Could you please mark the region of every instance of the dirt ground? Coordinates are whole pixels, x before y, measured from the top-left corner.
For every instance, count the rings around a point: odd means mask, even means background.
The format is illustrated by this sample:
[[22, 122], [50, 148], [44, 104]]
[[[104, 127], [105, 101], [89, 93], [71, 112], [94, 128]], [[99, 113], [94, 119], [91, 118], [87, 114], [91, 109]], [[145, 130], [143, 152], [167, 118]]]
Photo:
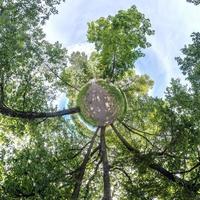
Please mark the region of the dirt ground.
[[98, 126], [102, 126], [110, 124], [117, 118], [117, 105], [115, 105], [115, 101], [111, 95], [101, 86], [95, 82], [93, 82], [89, 88], [86, 94], [85, 99], [85, 104], [87, 108], [88, 112], [88, 113], [94, 120], [98, 122]]

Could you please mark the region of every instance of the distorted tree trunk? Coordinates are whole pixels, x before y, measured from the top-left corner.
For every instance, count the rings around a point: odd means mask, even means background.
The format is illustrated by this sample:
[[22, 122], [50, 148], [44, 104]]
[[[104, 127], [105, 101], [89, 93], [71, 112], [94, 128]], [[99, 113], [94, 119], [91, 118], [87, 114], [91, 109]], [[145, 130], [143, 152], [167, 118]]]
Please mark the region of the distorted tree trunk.
[[86, 189], [85, 195], [84, 196], [84, 200], [87, 200], [90, 188], [90, 185], [91, 183], [94, 179], [97, 174], [99, 167], [102, 162], [102, 158], [101, 157], [98, 163], [97, 162], [95, 169], [94, 168], [94, 173], [92, 175], [89, 179], [85, 187]]
[[80, 108], [78, 107], [71, 108], [53, 112], [42, 112], [26, 111], [22, 111], [11, 108], [7, 106], [4, 102], [4, 83], [3, 76], [1, 77], [0, 86], [0, 114], [11, 117], [21, 118], [30, 120], [34, 119], [43, 118], [48, 118], [57, 117], [61, 116], [68, 115], [80, 112]]
[[103, 200], [109, 200], [113, 199], [111, 197], [111, 189], [110, 180], [109, 169], [109, 165], [107, 155], [106, 143], [105, 138], [105, 127], [103, 127], [101, 128], [100, 139], [101, 153], [103, 165], [103, 174], [104, 190], [104, 195], [102, 199]]
[[71, 200], [77, 200], [79, 196], [80, 190], [82, 184], [83, 178], [86, 168], [86, 166], [90, 158], [92, 148], [94, 144], [99, 128], [98, 127], [93, 137], [92, 138], [86, 154], [82, 163], [80, 167], [76, 176], [75, 177], [75, 185], [71, 198]]
[[125, 145], [127, 149], [132, 152], [137, 154], [140, 152], [138, 150], [128, 143], [124, 137], [120, 134], [113, 124], [111, 124], [111, 126], [115, 133], [124, 145], [124, 147]]
[[21, 118], [30, 120], [34, 119], [43, 118], [48, 118], [57, 117], [61, 116], [68, 115], [80, 112], [80, 111], [79, 107], [77, 107], [66, 109], [60, 111], [50, 112], [34, 112], [28, 111], [26, 112], [12, 109], [2, 104], [0, 104], [0, 114], [11, 117]]
[[[148, 162], [150, 163], [146, 166], [158, 172], [162, 175], [168, 180], [174, 182], [178, 185], [182, 187], [188, 191], [192, 193], [196, 193], [198, 190], [200, 186], [199, 185], [195, 186], [190, 181], [186, 181], [186, 180], [180, 178], [169, 171], [158, 164], [153, 162]], [[113, 124], [111, 124], [111, 126], [113, 130], [116, 134], [117, 136], [124, 145], [130, 152], [134, 153], [134, 157], [135, 156], [139, 158], [142, 158], [142, 154], [135, 148], [131, 145], [129, 143], [119, 132]]]

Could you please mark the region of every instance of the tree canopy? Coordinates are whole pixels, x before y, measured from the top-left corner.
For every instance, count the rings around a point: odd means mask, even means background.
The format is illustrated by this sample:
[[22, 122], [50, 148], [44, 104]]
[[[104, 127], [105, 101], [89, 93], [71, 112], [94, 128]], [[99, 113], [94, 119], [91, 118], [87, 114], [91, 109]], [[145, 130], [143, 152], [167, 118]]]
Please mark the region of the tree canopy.
[[[88, 41], [94, 43], [96, 49], [89, 57], [83, 52], [74, 52], [70, 55], [64, 47], [58, 42], [52, 44], [45, 39], [45, 35], [42, 28], [49, 16], [57, 13], [56, 7], [61, 1], [50, 0], [46, 1], [2, 0], [0, 4], [0, 147], [0, 199], [66, 199], [109, 200], [114, 199], [127, 200], [147, 200], [151, 199], [168, 200], [172, 199], [195, 200], [200, 198], [200, 110], [199, 70], [200, 66], [199, 54], [200, 50], [200, 33], [192, 33], [192, 43], [184, 47], [181, 51], [183, 55], [176, 58], [182, 72], [188, 81], [188, 85], [183, 85], [179, 79], [172, 79], [170, 84], [167, 88], [165, 98], [151, 97], [148, 92], [153, 87], [153, 82], [148, 75], [137, 75], [134, 67], [135, 61], [140, 57], [144, 55], [142, 50], [150, 46], [147, 40], [154, 32], [148, 19], [133, 6], [127, 10], [121, 10], [114, 16], [102, 17], [95, 21], [88, 23]], [[95, 102], [101, 101], [100, 95], [110, 98], [119, 108], [117, 114], [112, 110], [111, 114], [115, 114], [108, 123], [97, 125], [81, 117], [84, 107], [85, 95], [89, 92], [84, 88], [88, 85], [96, 83], [102, 89], [97, 91]], [[60, 111], [55, 104], [56, 98], [61, 93], [65, 93], [68, 101], [68, 107]], [[91, 101], [87, 106], [93, 105]]]
[[198, 0], [187, 0], [187, 2], [194, 3], [192, 4], [199, 5], [200, 3], [200, 1]]

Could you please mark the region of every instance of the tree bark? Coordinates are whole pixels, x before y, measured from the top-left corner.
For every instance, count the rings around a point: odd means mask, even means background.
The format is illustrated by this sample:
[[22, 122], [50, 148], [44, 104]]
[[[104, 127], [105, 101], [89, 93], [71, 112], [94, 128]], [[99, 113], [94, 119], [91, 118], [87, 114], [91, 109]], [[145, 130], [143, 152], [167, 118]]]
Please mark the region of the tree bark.
[[[199, 189], [199, 187], [200, 185], [196, 185], [196, 186], [190, 182], [180, 178], [169, 171], [158, 164], [153, 162], [150, 162], [148, 165], [149, 168], [154, 170], [158, 172], [170, 181], [174, 182], [178, 185], [184, 188], [188, 191], [192, 193], [196, 193]], [[134, 156], [138, 156], [136, 157], [141, 158], [141, 153], [135, 148], [131, 146], [128, 142], [118, 131], [112, 123], [111, 127], [112, 127], [114, 132], [115, 132], [117, 136], [128, 150], [133, 153], [134, 153]]]
[[149, 165], [149, 169], [150, 168], [160, 173], [161, 174], [170, 181], [177, 183], [179, 186], [183, 187], [188, 191], [195, 194], [199, 189], [199, 184], [197, 185], [193, 184], [189, 181], [187, 181], [185, 180], [180, 178], [164, 168], [158, 164], [154, 163], [150, 163]]
[[113, 124], [111, 124], [111, 126], [117, 136], [128, 150], [136, 154], [139, 154], [140, 152], [126, 141], [124, 137], [120, 134]]
[[40, 112], [26, 111], [22, 111], [11, 108], [7, 106], [4, 102], [4, 78], [5, 77], [1, 76], [0, 85], [0, 114], [11, 117], [20, 118], [31, 120], [41, 118], [49, 118], [61, 116], [68, 115], [80, 112], [80, 108], [78, 107], [71, 108], [58, 111], [52, 112]]
[[87, 200], [88, 195], [90, 187], [91, 182], [92, 182], [96, 175], [98, 171], [99, 167], [100, 163], [101, 165], [102, 159], [101, 157], [98, 163], [97, 162], [95, 169], [94, 168], [94, 173], [92, 175], [89, 179], [85, 187], [86, 189], [85, 195], [84, 196], [84, 200]]
[[75, 178], [76, 184], [75, 182], [75, 186], [71, 197], [71, 200], [77, 200], [79, 196], [80, 190], [82, 183], [84, 175], [86, 168], [86, 166], [90, 158], [91, 151], [95, 141], [95, 139], [97, 135], [99, 129], [98, 127], [93, 137], [92, 138], [86, 154], [83, 161]]
[[68, 115], [80, 112], [80, 108], [78, 107], [71, 108], [62, 110], [61, 111], [51, 112], [34, 112], [28, 111], [26, 112], [12, 109], [2, 104], [0, 104], [0, 114], [11, 117], [21, 118], [31, 120], [41, 118], [49, 118], [61, 116]]
[[103, 200], [112, 200], [111, 195], [110, 177], [109, 174], [109, 165], [107, 155], [106, 145], [105, 136], [105, 127], [103, 127], [101, 128], [100, 139], [100, 143], [101, 153], [103, 165], [103, 174], [104, 190], [104, 195], [102, 199]]

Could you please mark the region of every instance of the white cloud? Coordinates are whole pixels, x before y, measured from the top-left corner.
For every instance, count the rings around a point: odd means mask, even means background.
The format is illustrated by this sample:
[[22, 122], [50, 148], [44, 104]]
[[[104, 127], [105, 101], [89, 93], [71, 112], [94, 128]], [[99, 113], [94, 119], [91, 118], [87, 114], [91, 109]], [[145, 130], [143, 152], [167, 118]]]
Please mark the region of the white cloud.
[[[153, 57], [146, 59], [148, 63], [150, 59], [151, 66], [149, 66], [150, 69], [141, 67], [143, 73], [150, 73], [155, 81], [154, 91], [159, 91], [160, 96], [163, 96], [166, 86], [168, 86], [171, 78], [180, 78], [185, 85], [186, 82], [184, 77], [181, 73], [177, 64], [174, 58], [181, 55], [180, 49], [186, 44], [191, 42], [190, 34], [195, 31], [200, 31], [199, 23], [200, 17], [199, 7], [192, 4], [187, 3], [186, 0], [161, 0], [163, 1], [155, 0], [148, 0], [147, 4], [145, 0], [140, 1], [135, 1], [141, 11], [150, 19], [152, 26], [155, 31], [155, 35], [150, 38], [152, 46], [150, 49], [146, 50], [147, 54], [150, 52]], [[162, 81], [161, 81], [158, 74], [162, 74]], [[144, 59], [144, 64], [145, 62], [145, 57]], [[159, 89], [162, 87], [162, 90]]]
[[87, 56], [91, 56], [90, 55], [95, 49], [93, 44], [87, 43], [78, 43], [80, 44], [71, 45], [66, 47], [68, 51], [69, 55], [70, 54], [75, 51], [85, 52]]
[[[149, 52], [150, 57], [145, 57], [142, 62], [144, 64], [135, 69], [140, 73], [144, 73], [151, 74], [152, 79], [155, 80], [155, 91], [158, 87], [160, 95], [162, 95], [171, 78], [174, 77], [182, 77], [174, 57], [181, 55], [180, 50], [183, 46], [191, 41], [190, 34], [195, 31], [200, 31], [199, 20], [200, 22], [200, 7], [186, 2], [186, 0], [118, 0], [120, 1], [112, 0], [87, 0], [89, 1], [79, 0], [74, 1], [70, 0], [60, 6], [59, 7], [59, 14], [50, 18], [50, 20], [45, 27], [45, 31], [47, 34], [47, 39], [52, 42], [59, 41], [69, 50], [69, 53], [77, 50], [84, 51], [89, 55], [93, 49], [92, 45], [87, 43], [86, 32], [87, 34], [87, 22], [96, 19], [101, 16], [105, 16], [115, 14], [117, 10], [129, 8], [134, 3], [138, 8], [138, 10], [145, 14], [146, 17], [150, 19], [152, 26], [155, 31], [155, 35], [150, 38], [152, 46], [149, 50], [146, 50], [147, 54]], [[160, 73], [164, 76], [162, 82], [158, 80]]]

